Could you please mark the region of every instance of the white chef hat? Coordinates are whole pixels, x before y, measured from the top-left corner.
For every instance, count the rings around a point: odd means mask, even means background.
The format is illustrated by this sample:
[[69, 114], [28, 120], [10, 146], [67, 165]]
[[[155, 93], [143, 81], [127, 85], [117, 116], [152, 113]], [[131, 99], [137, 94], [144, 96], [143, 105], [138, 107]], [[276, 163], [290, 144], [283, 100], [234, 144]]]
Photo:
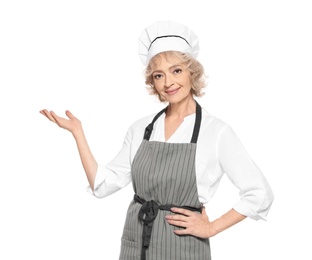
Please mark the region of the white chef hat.
[[187, 27], [181, 24], [171, 21], [159, 21], [146, 28], [142, 33], [139, 38], [139, 55], [143, 64], [143, 65], [147, 65], [152, 57], [161, 52], [168, 51], [178, 51], [189, 54], [195, 58], [197, 57], [199, 50], [199, 44], [198, 39], [194, 32]]

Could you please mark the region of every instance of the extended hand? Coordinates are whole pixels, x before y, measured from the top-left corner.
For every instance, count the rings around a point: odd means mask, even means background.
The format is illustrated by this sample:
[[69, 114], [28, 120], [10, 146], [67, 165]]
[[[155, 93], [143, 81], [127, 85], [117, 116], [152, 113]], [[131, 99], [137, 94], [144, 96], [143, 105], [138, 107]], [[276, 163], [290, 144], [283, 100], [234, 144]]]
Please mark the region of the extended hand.
[[171, 215], [167, 215], [166, 218], [167, 222], [171, 225], [184, 228], [180, 230], [174, 230], [174, 233], [178, 235], [192, 235], [201, 238], [208, 238], [214, 235], [212, 229], [212, 225], [206, 213], [205, 208], [202, 209], [202, 213], [195, 212], [188, 210], [180, 208], [172, 208], [171, 211], [178, 214]]
[[70, 119], [63, 118], [58, 116], [52, 111], [48, 111], [47, 109], [42, 109], [44, 110], [40, 110], [40, 113], [46, 117], [51, 121], [55, 123], [60, 127], [69, 131], [73, 134], [78, 131], [82, 130], [82, 128], [80, 120], [73, 115], [70, 111], [66, 110], [65, 112], [66, 116]]

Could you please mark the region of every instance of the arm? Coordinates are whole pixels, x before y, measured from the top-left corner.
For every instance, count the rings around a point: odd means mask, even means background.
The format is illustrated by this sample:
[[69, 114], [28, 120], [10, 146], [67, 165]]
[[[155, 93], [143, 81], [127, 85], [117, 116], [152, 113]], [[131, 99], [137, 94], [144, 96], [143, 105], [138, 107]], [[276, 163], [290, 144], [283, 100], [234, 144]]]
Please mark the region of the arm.
[[230, 210], [219, 218], [215, 220], [211, 223], [211, 229], [212, 235], [215, 235], [238, 223], [246, 218], [247, 217], [239, 213], [233, 209]]
[[265, 219], [274, 198], [272, 191], [266, 179], [259, 169], [252, 160], [233, 131], [227, 125], [221, 133], [218, 144], [218, 155], [220, 164], [223, 170], [232, 182], [240, 191], [240, 199], [233, 208], [211, 223], [204, 209], [201, 214], [173, 207], [172, 212], [180, 214], [166, 216], [168, 223], [175, 226], [183, 227], [186, 229], [173, 231], [177, 234], [187, 234], [197, 236], [203, 238], [211, 237], [238, 223], [247, 217], [254, 219]]
[[218, 146], [218, 151], [219, 161], [223, 171], [228, 177], [235, 187], [238, 187], [240, 198], [232, 208], [238, 212], [252, 219], [259, 220], [259, 219], [266, 220], [269, 211], [274, 198], [272, 190], [267, 180], [262, 172], [249, 155], [247, 151], [231, 127], [226, 126], [223, 130], [220, 136]]
[[89, 183], [92, 190], [94, 190], [94, 184], [95, 176], [97, 171], [98, 165], [90, 149], [83, 130], [82, 125], [79, 119], [74, 116], [68, 109], [65, 113], [69, 119], [67, 119], [57, 116], [53, 111], [49, 111], [45, 109], [39, 112], [46, 117], [51, 121], [55, 123], [60, 127], [67, 130], [72, 133], [72, 134], [75, 139], [80, 157], [83, 166]]
[[90, 149], [83, 131], [83, 129], [80, 130], [82, 131], [78, 131], [74, 133], [73, 133], [77, 146], [81, 161], [84, 169], [91, 189], [94, 191], [94, 183], [98, 165]]

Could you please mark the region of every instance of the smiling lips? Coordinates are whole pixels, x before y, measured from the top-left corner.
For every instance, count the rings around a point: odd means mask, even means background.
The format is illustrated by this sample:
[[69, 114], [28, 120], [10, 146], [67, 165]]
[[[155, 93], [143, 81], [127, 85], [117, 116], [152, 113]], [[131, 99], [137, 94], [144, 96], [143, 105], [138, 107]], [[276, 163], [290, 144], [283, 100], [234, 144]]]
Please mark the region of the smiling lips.
[[165, 91], [167, 93], [165, 94], [172, 95], [176, 94], [179, 90], [181, 88], [176, 88], [178, 89], [174, 89]]

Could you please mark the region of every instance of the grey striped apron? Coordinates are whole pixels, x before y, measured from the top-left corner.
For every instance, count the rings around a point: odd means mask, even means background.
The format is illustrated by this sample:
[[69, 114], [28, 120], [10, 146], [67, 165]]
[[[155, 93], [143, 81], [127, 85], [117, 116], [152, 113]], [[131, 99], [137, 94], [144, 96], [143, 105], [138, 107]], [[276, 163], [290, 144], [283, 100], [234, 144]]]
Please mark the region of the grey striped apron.
[[132, 166], [132, 178], [135, 195], [129, 206], [123, 232], [121, 244], [120, 260], [211, 260], [209, 239], [203, 239], [188, 235], [180, 236], [173, 233], [173, 229], [180, 229], [168, 224], [165, 219], [165, 215], [173, 214], [169, 209], [174, 206], [201, 212], [202, 206], [198, 198], [198, 194], [196, 182], [195, 165], [196, 144], [199, 132], [201, 119], [201, 106], [196, 101], [196, 118], [191, 143], [171, 143], [152, 141], [148, 141], [152, 132], [154, 123], [166, 109], [161, 110], [146, 128], [143, 140], [135, 156]]

